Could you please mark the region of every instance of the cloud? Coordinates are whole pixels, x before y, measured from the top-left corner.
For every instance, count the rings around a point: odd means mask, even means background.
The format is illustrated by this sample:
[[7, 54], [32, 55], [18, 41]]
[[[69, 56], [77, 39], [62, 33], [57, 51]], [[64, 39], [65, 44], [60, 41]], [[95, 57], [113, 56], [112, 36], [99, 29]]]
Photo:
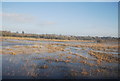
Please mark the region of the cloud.
[[22, 14], [14, 13], [4, 13], [0, 14], [1, 17], [2, 15], [2, 18], [3, 22], [7, 22], [20, 23], [30, 23], [34, 21], [34, 17], [26, 14]]
[[51, 21], [44, 21], [46, 22], [42, 22], [37, 25], [52, 25], [57, 24], [55, 22]]
[[[35, 24], [35, 23], [39, 25], [52, 25], [57, 24], [55, 22], [51, 21], [44, 21], [35, 17], [36, 16], [33, 16], [26, 14], [12, 13], [2, 13], [1, 15], [0, 13], [0, 18], [2, 15], [2, 19], [3, 23], [9, 23], [14, 24], [12, 23], [22, 24], [29, 23], [27, 24], [31, 23], [29, 24]], [[42, 22], [39, 22], [40, 21]]]
[[8, 27], [3, 27], [1, 28], [11, 29], [12, 26], [12, 28], [20, 26], [25, 27], [35, 27], [35, 26], [39, 27], [43, 27], [44, 26], [45, 27], [52, 26], [56, 24], [56, 22], [49, 20], [42, 19], [37, 17], [38, 16], [33, 16], [25, 14], [15, 13], [2, 13], [1, 15], [0, 13], [0, 17], [2, 17], [2, 25], [6, 26]]

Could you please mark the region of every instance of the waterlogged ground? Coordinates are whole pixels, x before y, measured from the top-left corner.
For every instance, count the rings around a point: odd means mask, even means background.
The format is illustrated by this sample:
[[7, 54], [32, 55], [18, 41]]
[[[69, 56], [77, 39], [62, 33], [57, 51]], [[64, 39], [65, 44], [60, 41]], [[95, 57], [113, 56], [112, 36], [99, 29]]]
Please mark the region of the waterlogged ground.
[[120, 70], [118, 67], [119, 59], [118, 54], [118, 48], [117, 44], [111, 44], [113, 43], [107, 44], [98, 44], [94, 42], [65, 42], [45, 41], [36, 41], [24, 40], [4, 39], [2, 42], [2, 72], [3, 70], [2, 75], [3, 79], [11, 78], [12, 79], [17, 79], [15, 78], [22, 79], [88, 79], [86, 78], [93, 79], [100, 78], [107, 79], [107, 78], [111, 79], [118, 78], [118, 71]]

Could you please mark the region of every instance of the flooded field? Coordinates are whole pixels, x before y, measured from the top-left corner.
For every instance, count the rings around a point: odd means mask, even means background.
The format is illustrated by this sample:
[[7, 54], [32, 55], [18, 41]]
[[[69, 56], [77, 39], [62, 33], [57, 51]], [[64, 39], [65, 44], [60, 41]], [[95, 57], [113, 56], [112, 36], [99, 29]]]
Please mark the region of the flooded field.
[[118, 66], [120, 59], [118, 56], [119, 55], [118, 51], [118, 47], [117, 43], [111, 44], [113, 43], [107, 44], [92, 42], [87, 42], [61, 41], [53, 41], [27, 40], [7, 39], [3, 39], [2, 42], [2, 50], [0, 50], [2, 53], [2, 78], [5, 79], [102, 79], [116, 79], [119, 77], [118, 72], [120, 70], [118, 67]]

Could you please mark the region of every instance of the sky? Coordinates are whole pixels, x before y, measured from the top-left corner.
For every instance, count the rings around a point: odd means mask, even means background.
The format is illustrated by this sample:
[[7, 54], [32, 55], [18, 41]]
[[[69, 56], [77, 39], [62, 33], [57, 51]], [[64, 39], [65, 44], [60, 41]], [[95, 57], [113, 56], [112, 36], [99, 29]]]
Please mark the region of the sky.
[[118, 3], [116, 2], [3, 2], [2, 5], [2, 12], [0, 15], [1, 17], [2, 15], [2, 25], [0, 24], [2, 28], [2, 30], [12, 31], [14, 32], [18, 31], [19, 32], [23, 31], [26, 33], [46, 34], [59, 34], [66, 35], [85, 36], [110, 36], [114, 37], [118, 36]]
[[120, 0], [1, 0], [4, 2], [29, 2], [27, 1], [32, 2], [118, 2]]

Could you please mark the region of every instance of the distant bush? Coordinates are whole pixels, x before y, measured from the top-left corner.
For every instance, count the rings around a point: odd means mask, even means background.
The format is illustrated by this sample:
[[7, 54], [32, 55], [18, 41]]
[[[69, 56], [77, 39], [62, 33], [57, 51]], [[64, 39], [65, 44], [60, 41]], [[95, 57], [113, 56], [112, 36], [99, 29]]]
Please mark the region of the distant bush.
[[0, 36], [6, 36], [19, 37], [23, 37], [36, 38], [40, 38], [49, 39], [53, 39], [66, 40], [94, 40], [98, 43], [100, 43], [105, 42], [109, 40], [110, 41], [114, 41], [118, 40], [118, 38], [112, 37], [98, 37], [84, 36], [71, 36], [63, 35], [49, 34], [28, 34], [23, 31], [21, 32], [23, 33], [17, 33], [19, 32], [14, 33], [9, 31], [0, 31], [1, 35], [0, 33]]

